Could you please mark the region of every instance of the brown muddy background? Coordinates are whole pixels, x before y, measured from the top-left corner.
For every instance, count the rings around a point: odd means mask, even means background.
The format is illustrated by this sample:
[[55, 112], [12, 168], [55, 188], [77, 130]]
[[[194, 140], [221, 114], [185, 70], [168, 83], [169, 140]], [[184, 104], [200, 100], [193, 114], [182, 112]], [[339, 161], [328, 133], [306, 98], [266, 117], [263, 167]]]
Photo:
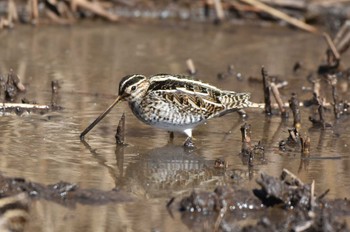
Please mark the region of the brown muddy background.
[[[251, 77], [261, 78], [260, 69], [263, 64], [270, 73], [290, 82], [281, 92], [286, 102], [292, 92], [297, 92], [300, 100], [311, 99], [311, 92], [302, 91], [302, 86], [311, 86], [306, 81], [307, 70], [296, 75], [291, 71], [295, 62], [300, 61], [306, 69], [316, 70], [326, 49], [324, 39], [318, 36], [286, 28], [266, 26], [262, 27], [231, 25], [221, 26], [166, 22], [152, 25], [82, 23], [69, 27], [54, 26], [35, 28], [17, 26], [16, 30], [0, 31], [0, 69], [3, 74], [11, 68], [18, 72], [27, 88], [26, 97], [41, 104], [49, 104], [51, 99], [50, 85], [52, 80], [59, 80], [60, 86], [58, 103], [65, 108], [61, 111], [41, 115], [35, 114], [19, 116], [7, 115], [0, 117], [0, 171], [4, 176], [23, 177], [28, 180], [45, 184], [52, 184], [61, 181], [76, 183], [83, 188], [94, 188], [102, 190], [121, 189], [132, 197], [132, 201], [99, 205], [78, 205], [67, 207], [43, 200], [33, 201], [30, 214], [31, 219], [25, 231], [188, 231], [192, 229], [182, 223], [181, 215], [175, 211], [173, 219], [166, 209], [166, 204], [171, 197], [181, 198], [195, 189], [211, 191], [218, 185], [231, 184], [249, 189], [256, 186], [255, 179], [261, 171], [277, 177], [284, 167], [295, 173], [305, 182], [316, 181], [316, 192], [320, 193], [330, 188], [329, 198], [349, 198], [350, 186], [350, 160], [349, 156], [350, 124], [347, 116], [335, 122], [331, 112], [327, 112], [327, 119], [334, 124], [334, 128], [323, 130], [313, 128], [308, 119], [309, 109], [302, 108], [302, 135], [306, 133], [311, 137], [311, 159], [305, 162], [300, 157], [300, 153], [281, 153], [278, 148], [279, 141], [288, 137], [288, 130], [292, 125], [292, 118], [283, 122], [279, 116], [265, 117], [261, 110], [247, 110], [249, 117], [246, 122], [251, 124], [253, 143], [260, 141], [265, 145], [266, 162], [255, 166], [251, 174], [240, 158], [241, 142], [240, 127], [244, 122], [236, 113], [212, 120], [196, 129], [194, 133], [197, 148], [189, 152], [182, 148], [185, 135], [175, 134], [174, 144], [168, 145], [168, 133], [142, 124], [133, 116], [126, 103], [120, 104], [97, 126], [86, 137], [90, 150], [79, 141], [79, 133], [112, 102], [116, 95], [119, 82], [124, 75], [135, 73], [150, 75], [158, 73], [186, 73], [186, 59], [192, 58], [198, 70], [197, 78], [225, 89], [252, 92], [252, 99], [258, 103], [263, 100], [261, 83], [247, 81]], [[114, 136], [118, 120], [126, 112], [126, 139], [129, 146], [123, 148], [116, 148]], [[244, 76], [241, 82], [232, 76], [222, 80], [217, 78], [217, 73], [226, 71], [228, 64], [233, 64], [236, 71]], [[226, 172], [217, 172], [213, 167], [216, 158], [224, 160], [229, 164]], [[349, 66], [349, 54], [341, 57], [345, 66]], [[349, 94], [340, 90], [341, 95], [349, 100]]]

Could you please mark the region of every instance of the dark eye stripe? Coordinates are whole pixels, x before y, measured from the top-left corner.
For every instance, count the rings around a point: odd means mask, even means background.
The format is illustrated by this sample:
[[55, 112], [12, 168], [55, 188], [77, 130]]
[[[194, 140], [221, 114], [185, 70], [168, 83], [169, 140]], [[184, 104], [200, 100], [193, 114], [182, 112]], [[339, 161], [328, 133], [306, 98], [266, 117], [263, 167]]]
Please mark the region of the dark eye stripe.
[[124, 93], [125, 89], [134, 84], [146, 78], [145, 76], [136, 74], [137, 75], [129, 75], [124, 77], [121, 81], [119, 87], [119, 94], [120, 94]]

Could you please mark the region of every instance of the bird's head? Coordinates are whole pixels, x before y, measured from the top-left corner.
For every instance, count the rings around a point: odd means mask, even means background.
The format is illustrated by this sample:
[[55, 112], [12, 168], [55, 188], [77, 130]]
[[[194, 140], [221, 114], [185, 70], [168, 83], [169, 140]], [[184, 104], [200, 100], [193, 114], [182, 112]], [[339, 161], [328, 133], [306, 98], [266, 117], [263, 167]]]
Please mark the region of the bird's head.
[[129, 75], [122, 78], [119, 85], [119, 96], [125, 100], [129, 102], [137, 101], [137, 100], [142, 98], [145, 94], [147, 90], [149, 87], [149, 83], [148, 78], [144, 76], [139, 74], [135, 74], [133, 75]]

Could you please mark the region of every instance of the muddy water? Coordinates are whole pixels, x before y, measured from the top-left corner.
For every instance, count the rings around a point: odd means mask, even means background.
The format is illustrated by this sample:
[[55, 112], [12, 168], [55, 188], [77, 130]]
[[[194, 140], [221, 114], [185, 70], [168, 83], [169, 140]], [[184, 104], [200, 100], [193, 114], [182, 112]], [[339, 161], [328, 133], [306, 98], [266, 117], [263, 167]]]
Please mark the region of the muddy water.
[[[256, 164], [250, 173], [240, 157], [240, 126], [245, 122], [235, 114], [227, 115], [199, 127], [194, 132], [197, 148], [192, 151], [185, 151], [181, 146], [186, 136], [176, 134], [172, 145], [168, 143], [168, 133], [145, 125], [135, 119], [125, 103], [120, 104], [95, 128], [86, 137], [89, 148], [79, 141], [79, 133], [108, 106], [116, 96], [118, 83], [125, 74], [138, 73], [149, 75], [157, 73], [186, 73], [185, 59], [192, 58], [198, 70], [198, 78], [220, 87], [232, 90], [252, 92], [253, 101], [262, 101], [261, 83], [249, 82], [248, 77], [260, 77], [260, 69], [263, 64], [271, 73], [291, 82], [282, 92], [286, 101], [292, 92], [297, 92], [302, 99], [311, 98], [310, 92], [303, 92], [300, 87], [311, 85], [305, 82], [306, 71], [298, 75], [291, 73], [295, 61], [301, 61], [306, 69], [316, 69], [325, 48], [323, 39], [308, 34], [281, 28], [252, 28], [233, 26], [221, 27], [194, 25], [101, 25], [95, 24], [69, 27], [16, 28], [12, 31], [2, 31], [0, 35], [0, 66], [2, 74], [11, 68], [20, 74], [27, 87], [25, 97], [41, 104], [49, 104], [51, 99], [50, 86], [51, 80], [58, 80], [61, 86], [58, 97], [58, 103], [63, 106], [64, 110], [43, 115], [27, 115], [19, 117], [10, 115], [0, 117], [0, 170], [3, 175], [23, 177], [28, 180], [48, 184], [64, 181], [78, 183], [80, 187], [107, 190], [117, 188], [127, 191], [134, 198], [132, 202], [96, 206], [80, 205], [70, 208], [42, 200], [33, 202], [31, 214], [32, 219], [27, 231], [186, 231], [190, 229], [182, 222], [180, 213], [170, 216], [165, 207], [167, 201], [172, 197], [180, 198], [195, 189], [211, 191], [218, 185], [229, 184], [250, 188], [256, 186], [255, 179], [260, 171], [278, 176], [284, 167], [297, 174], [306, 182], [316, 181], [316, 192], [320, 193], [330, 188], [329, 197], [349, 197], [350, 187], [350, 161], [349, 157], [350, 125], [348, 118], [335, 122], [331, 113], [326, 116], [335, 127], [327, 130], [313, 129], [308, 117], [310, 113], [308, 109], [302, 109], [302, 134], [307, 133], [311, 138], [311, 160], [302, 161], [299, 153], [284, 154], [278, 150], [278, 142], [288, 136], [287, 130], [292, 124], [292, 119], [282, 121], [278, 115], [267, 119], [259, 110], [248, 110], [249, 116], [246, 122], [251, 124], [253, 142], [263, 141], [266, 151], [266, 162]], [[125, 111], [126, 117], [126, 138], [129, 145], [124, 148], [116, 148], [114, 136], [118, 120]], [[244, 79], [240, 82], [234, 77], [218, 79], [217, 72], [225, 72], [228, 64], [233, 64], [236, 72], [241, 73]], [[228, 172], [222, 173], [212, 168], [217, 157], [228, 163]]]

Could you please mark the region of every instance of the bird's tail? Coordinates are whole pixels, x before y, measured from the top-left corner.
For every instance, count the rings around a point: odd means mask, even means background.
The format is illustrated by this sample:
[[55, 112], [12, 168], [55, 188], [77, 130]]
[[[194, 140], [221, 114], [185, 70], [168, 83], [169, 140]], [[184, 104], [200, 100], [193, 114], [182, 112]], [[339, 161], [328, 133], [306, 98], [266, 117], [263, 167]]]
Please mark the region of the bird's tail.
[[251, 102], [250, 106], [248, 107], [253, 108], [257, 108], [264, 109], [265, 107], [265, 103], [257, 103]]
[[251, 106], [252, 102], [249, 101], [250, 97], [250, 93], [243, 93], [229, 92], [225, 94], [220, 98], [221, 103], [225, 105], [227, 109], [240, 109], [244, 108], [249, 107]]

